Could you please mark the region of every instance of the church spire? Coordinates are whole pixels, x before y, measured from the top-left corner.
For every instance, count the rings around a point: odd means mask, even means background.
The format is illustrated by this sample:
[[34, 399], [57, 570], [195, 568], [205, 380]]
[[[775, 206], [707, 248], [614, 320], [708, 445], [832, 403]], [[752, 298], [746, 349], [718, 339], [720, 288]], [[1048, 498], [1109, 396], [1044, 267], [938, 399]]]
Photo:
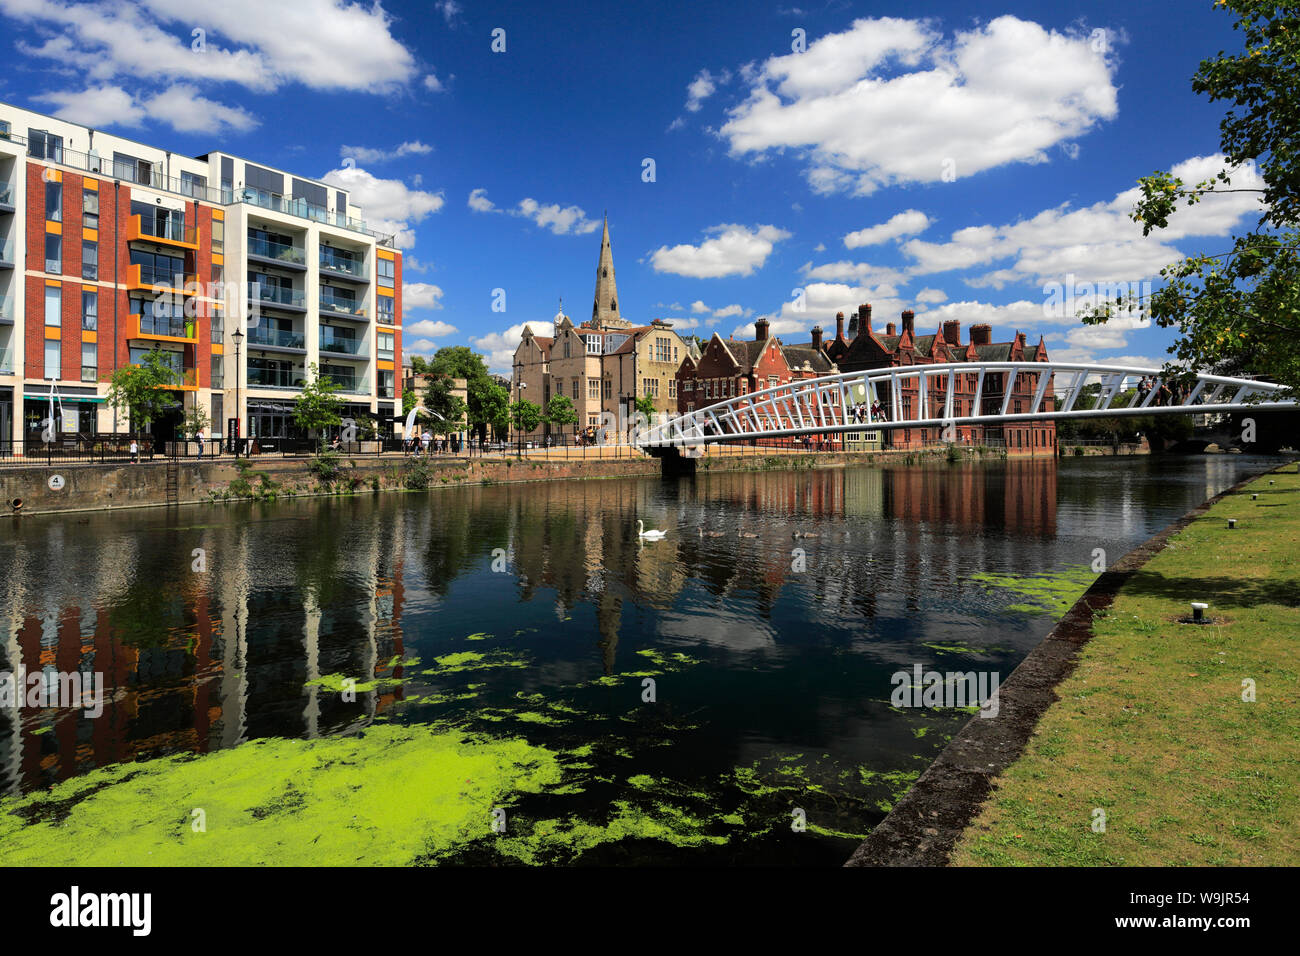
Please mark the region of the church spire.
[[621, 316], [618, 305], [615, 275], [608, 225], [607, 214], [604, 219], [602, 239], [598, 264], [592, 314], [592, 323], [598, 327], [603, 327], [607, 324], [618, 326], [626, 325]]

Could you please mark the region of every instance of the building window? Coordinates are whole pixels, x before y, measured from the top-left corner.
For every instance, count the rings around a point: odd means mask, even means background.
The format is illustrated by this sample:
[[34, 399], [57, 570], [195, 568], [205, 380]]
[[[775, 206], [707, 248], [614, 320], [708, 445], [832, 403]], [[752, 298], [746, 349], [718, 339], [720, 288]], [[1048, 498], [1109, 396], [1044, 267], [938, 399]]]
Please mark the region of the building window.
[[41, 159], [48, 159], [57, 163], [63, 163], [63, 140], [61, 136], [54, 135], [42, 130], [29, 129], [28, 146], [29, 155]]
[[97, 280], [98, 248], [97, 242], [85, 241], [82, 247], [82, 279], [87, 280]]
[[216, 252], [222, 252], [224, 249], [224, 220], [216, 219], [212, 219], [212, 250]]
[[579, 398], [579, 379], [573, 378], [571, 386], [572, 401], [577, 401]]
[[[181, 192], [185, 195], [199, 199], [205, 198], [206, 188], [206, 177], [186, 171], [181, 171]], [[216, 241], [214, 237], [214, 246]]]
[[61, 379], [61, 342], [56, 339], [46, 339], [44, 349], [44, 379]]
[[603, 398], [607, 400], [612, 398], [612, 379], [606, 378], [603, 382]]
[[588, 399], [592, 401], [598, 401], [600, 398], [600, 379], [592, 377], [588, 377]]
[[677, 379], [668, 379], [668, 398], [677, 398]]
[[664, 337], [656, 337], [655, 342], [655, 361], [667, 363], [671, 360], [671, 339]]
[[62, 184], [58, 182], [46, 182], [45, 195], [45, 202], [46, 206], [45, 217], [47, 221], [56, 222], [62, 222]]
[[83, 227], [89, 229], [98, 229], [99, 215], [99, 195], [97, 191], [87, 189], [83, 193]]
[[377, 322], [391, 325], [394, 324], [394, 305], [395, 301], [394, 297], [388, 296], [380, 295], [376, 297], [377, 305]]
[[777, 375], [769, 375], [767, 379], [768, 387], [774, 387], [779, 384], [779, 379]]
[[45, 272], [53, 274], [61, 274], [62, 270], [61, 263], [61, 236], [47, 233], [45, 239]]
[[82, 291], [82, 330], [97, 331], [97, 308], [98, 296], [96, 292]]
[[45, 286], [45, 326], [50, 327], [61, 327], [61, 288], [57, 286]]
[[210, 317], [210, 343], [220, 345], [224, 344], [224, 317], [222, 313], [214, 311]]
[[81, 350], [81, 382], [93, 382], [97, 380], [97, 345], [93, 343], [87, 343], [83, 342]]
[[378, 285], [382, 288], [394, 288], [395, 265], [395, 261], [391, 259], [381, 258], [377, 260], [377, 267]]
[[564, 342], [564, 349], [563, 347], [564, 358], [570, 358], [570, 341], [568, 336], [566, 335]]
[[395, 394], [394, 379], [394, 370], [380, 370], [378, 374], [378, 393], [379, 397], [388, 398], [393, 398]]
[[650, 378], [645, 378], [643, 381], [643, 395], [654, 398], [659, 398], [659, 383], [658, 379]]
[[210, 383], [212, 388], [220, 388], [224, 387], [224, 356], [219, 355], [211, 357], [210, 368]]
[[377, 335], [377, 341], [378, 357], [390, 360], [394, 357], [395, 341], [394, 333], [379, 331]]

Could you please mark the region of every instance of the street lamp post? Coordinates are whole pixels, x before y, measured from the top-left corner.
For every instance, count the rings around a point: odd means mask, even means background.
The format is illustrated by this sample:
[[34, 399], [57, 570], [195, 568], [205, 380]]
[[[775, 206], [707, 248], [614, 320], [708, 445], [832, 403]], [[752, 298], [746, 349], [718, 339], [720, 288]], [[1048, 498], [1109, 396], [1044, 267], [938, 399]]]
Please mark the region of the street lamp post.
[[[523, 440], [522, 429], [516, 424], [518, 457], [522, 458], [522, 442]], [[528, 385], [520, 378], [517, 384], [517, 390], [516, 403], [522, 402], [522, 392]]]
[[235, 430], [237, 434], [233, 438], [233, 449], [235, 457], [238, 458], [239, 446], [239, 441], [242, 436], [240, 425], [242, 418], [241, 395], [241, 378], [240, 363], [241, 347], [244, 334], [237, 325], [231, 336], [234, 340], [236, 365], [235, 373], [236, 383]]

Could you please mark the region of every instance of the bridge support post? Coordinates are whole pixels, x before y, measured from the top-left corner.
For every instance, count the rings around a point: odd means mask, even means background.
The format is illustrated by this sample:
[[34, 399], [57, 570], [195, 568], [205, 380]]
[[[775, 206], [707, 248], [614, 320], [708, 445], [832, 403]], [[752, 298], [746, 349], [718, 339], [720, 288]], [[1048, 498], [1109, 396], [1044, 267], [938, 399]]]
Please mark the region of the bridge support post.
[[661, 474], [662, 478], [695, 477], [698, 458], [681, 454], [679, 449], [675, 447], [666, 447], [661, 450], [657, 456], [661, 462]]

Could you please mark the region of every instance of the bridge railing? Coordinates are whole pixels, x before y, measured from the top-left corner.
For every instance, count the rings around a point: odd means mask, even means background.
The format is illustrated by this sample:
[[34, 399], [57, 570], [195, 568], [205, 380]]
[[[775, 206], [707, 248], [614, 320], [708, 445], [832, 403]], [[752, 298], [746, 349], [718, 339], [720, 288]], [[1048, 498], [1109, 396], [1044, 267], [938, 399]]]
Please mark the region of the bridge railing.
[[[983, 362], [979, 363], [947, 363], [866, 370], [788, 382], [717, 401], [641, 430], [637, 444], [693, 447], [727, 439], [913, 427], [934, 427], [1187, 412], [1205, 414], [1251, 407], [1295, 407], [1283, 386], [1246, 378], [1197, 373], [1193, 386], [1175, 392], [1164, 370], [1137, 366], [1059, 362]], [[1145, 382], [1150, 386], [1129, 391], [1129, 384]], [[1022, 375], [1026, 384], [1016, 393]]]

